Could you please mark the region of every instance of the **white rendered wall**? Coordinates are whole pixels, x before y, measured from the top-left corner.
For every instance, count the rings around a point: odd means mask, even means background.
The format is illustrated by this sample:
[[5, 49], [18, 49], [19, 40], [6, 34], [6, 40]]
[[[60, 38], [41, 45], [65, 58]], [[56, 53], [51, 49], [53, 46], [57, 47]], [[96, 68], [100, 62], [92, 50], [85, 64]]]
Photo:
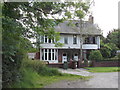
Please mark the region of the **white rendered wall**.
[[[52, 48], [65, 49], [80, 49], [80, 38], [78, 34], [77, 37], [77, 44], [73, 44], [73, 35], [61, 35], [61, 39], [57, 42], [64, 43], [64, 37], [68, 37], [68, 44], [64, 44], [63, 47], [55, 47], [55, 45], [51, 43], [47, 43], [41, 44], [42, 48]], [[100, 47], [100, 38], [98, 35], [96, 39], [97, 40], [97, 44], [83, 44], [82, 48], [85, 49], [99, 49]]]

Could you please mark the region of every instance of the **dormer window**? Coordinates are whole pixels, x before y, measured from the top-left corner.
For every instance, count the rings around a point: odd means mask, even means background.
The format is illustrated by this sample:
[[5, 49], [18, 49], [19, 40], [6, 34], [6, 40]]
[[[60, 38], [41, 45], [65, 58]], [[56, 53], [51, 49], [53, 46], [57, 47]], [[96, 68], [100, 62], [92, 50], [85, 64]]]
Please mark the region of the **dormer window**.
[[77, 44], [77, 35], [73, 35], [73, 44]]

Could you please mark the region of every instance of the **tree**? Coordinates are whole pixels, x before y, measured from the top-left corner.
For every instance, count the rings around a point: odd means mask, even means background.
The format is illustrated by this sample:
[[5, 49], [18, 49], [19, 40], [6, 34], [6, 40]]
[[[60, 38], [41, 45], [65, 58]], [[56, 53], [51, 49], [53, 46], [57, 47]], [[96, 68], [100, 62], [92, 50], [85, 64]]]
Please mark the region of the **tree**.
[[104, 44], [100, 49], [100, 51], [103, 57], [106, 58], [110, 58], [111, 56], [111, 51], [112, 49], [106, 44]]
[[120, 29], [115, 29], [112, 31], [108, 33], [110, 34], [108, 34], [106, 39], [106, 43], [114, 43], [119, 49], [120, 47], [120, 42], [119, 44], [120, 40]]
[[91, 51], [89, 56], [89, 60], [102, 60], [103, 58], [101, 52], [98, 50], [94, 50], [96, 51]]
[[111, 48], [111, 52], [110, 55], [111, 53], [110, 58], [111, 58], [115, 56], [116, 56], [116, 51], [118, 50], [118, 46], [117, 48], [116, 44], [112, 43], [107, 43], [106, 45], [110, 47]]

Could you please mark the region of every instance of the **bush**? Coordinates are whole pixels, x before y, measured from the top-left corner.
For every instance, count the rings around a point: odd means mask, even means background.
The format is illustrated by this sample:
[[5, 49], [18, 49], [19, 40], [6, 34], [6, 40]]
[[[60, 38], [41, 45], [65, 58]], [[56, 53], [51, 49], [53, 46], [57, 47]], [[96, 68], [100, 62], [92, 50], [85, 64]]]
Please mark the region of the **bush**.
[[37, 60], [32, 60], [27, 58], [25, 59], [24, 59], [22, 63], [22, 67], [28, 68], [32, 68], [34, 70], [39, 71], [39, 68], [41, 68], [45, 66], [46, 66], [45, 63], [45, 62]]
[[48, 76], [61, 75], [61, 73], [55, 68], [51, 68], [46, 66], [45, 62], [37, 60], [35, 60], [25, 59], [22, 64], [22, 67], [29, 68], [33, 69], [34, 70], [40, 74], [43, 75]]
[[46, 66], [45, 67], [39, 68], [39, 69], [38, 73], [45, 76], [51, 76], [60, 75], [61, 77], [62, 73], [61, 73], [55, 68], [50, 68]]
[[96, 51], [91, 51], [89, 57], [90, 60], [102, 60], [103, 58], [101, 52], [98, 50], [94, 50]]

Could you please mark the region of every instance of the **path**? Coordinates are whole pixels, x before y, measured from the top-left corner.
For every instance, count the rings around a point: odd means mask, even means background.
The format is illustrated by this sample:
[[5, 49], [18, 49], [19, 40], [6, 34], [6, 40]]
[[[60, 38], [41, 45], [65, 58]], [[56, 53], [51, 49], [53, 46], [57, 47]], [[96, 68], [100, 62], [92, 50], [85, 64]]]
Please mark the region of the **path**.
[[58, 70], [61, 71], [63, 73], [67, 73], [79, 75], [86, 76], [92, 76], [94, 77], [86, 81], [78, 79], [78, 80], [73, 81], [65, 80], [55, 83], [52, 84], [45, 87], [46, 88], [118, 88], [118, 72], [102, 73], [91, 73], [87, 71], [84, 69], [70, 69], [66, 70], [60, 69]]

